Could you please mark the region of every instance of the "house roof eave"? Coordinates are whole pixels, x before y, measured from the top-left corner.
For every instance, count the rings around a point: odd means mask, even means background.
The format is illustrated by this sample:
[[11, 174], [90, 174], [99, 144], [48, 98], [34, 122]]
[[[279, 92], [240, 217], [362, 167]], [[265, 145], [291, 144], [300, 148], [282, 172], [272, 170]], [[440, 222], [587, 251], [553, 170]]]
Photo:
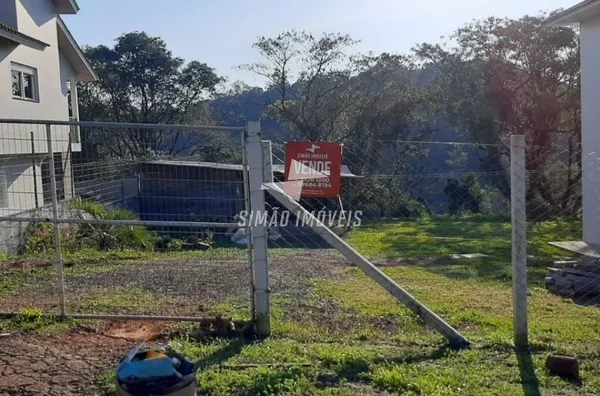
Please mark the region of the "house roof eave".
[[54, 3], [56, 7], [56, 12], [59, 14], [76, 14], [78, 13], [80, 9], [78, 4], [76, 0], [53, 0]]
[[0, 37], [2, 37], [18, 44], [20, 44], [39, 50], [43, 50], [50, 45], [40, 40], [34, 38], [30, 36], [26, 35], [11, 27], [0, 22]]
[[98, 80], [98, 76], [85, 56], [82, 50], [73, 37], [63, 20], [57, 17], [59, 50], [64, 54], [76, 71], [76, 79], [79, 81], [94, 81]]
[[544, 22], [544, 24], [550, 26], [565, 26], [577, 24], [596, 15], [600, 15], [600, 0], [586, 0], [577, 4], [572, 7], [554, 15], [548, 18]]

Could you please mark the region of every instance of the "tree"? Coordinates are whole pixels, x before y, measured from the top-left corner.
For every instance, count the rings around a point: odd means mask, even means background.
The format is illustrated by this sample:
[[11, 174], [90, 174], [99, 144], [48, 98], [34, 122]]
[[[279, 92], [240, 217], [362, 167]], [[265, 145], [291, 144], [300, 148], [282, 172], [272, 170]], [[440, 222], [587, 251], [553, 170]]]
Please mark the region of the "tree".
[[[366, 177], [363, 181], [352, 184], [352, 188], [345, 190], [346, 199], [355, 202], [371, 202], [384, 210], [380, 212], [390, 216], [407, 212], [407, 201], [420, 198], [419, 186], [423, 181], [427, 151], [423, 145], [407, 145], [406, 141], [421, 139], [430, 132], [430, 121], [426, 116], [431, 99], [429, 90], [412, 82], [415, 71], [406, 57], [386, 53], [379, 55], [370, 54], [350, 56], [347, 51], [357, 42], [347, 35], [327, 33], [319, 37], [303, 32], [289, 31], [272, 38], [261, 37], [254, 46], [264, 61], [242, 67], [267, 78], [267, 89], [278, 92], [277, 99], [270, 102], [266, 115], [279, 121], [290, 129], [294, 138], [313, 141], [336, 141], [344, 144], [344, 158], [353, 171]], [[378, 178], [382, 173], [390, 177]]]
[[344, 117], [350, 107], [354, 104], [357, 91], [353, 89], [348, 55], [344, 51], [358, 43], [347, 35], [327, 33], [318, 38], [309, 33], [292, 30], [283, 33], [274, 38], [260, 37], [254, 45], [264, 60], [260, 62], [241, 66], [243, 68], [267, 78], [268, 88], [277, 91], [278, 99], [271, 102], [267, 115], [278, 120], [291, 129], [295, 137], [310, 140], [342, 140], [345, 134]]
[[[492, 175], [494, 183], [505, 196], [510, 196], [508, 172], [508, 137], [513, 134], [525, 134], [527, 141], [527, 169], [533, 171], [528, 192], [528, 200], [531, 204], [536, 196], [545, 205], [562, 213], [567, 207], [574, 208], [579, 200], [574, 187], [581, 179], [581, 161], [578, 155], [580, 140], [579, 85], [579, 49], [577, 32], [570, 28], [550, 27], [541, 24], [546, 16], [542, 14], [535, 17], [526, 16], [518, 20], [490, 18], [472, 23], [458, 30], [452, 38], [458, 44], [450, 49], [437, 45], [421, 44], [415, 51], [417, 58], [440, 73], [435, 82], [439, 92], [440, 110], [458, 130], [480, 145], [482, 170]], [[547, 172], [557, 161], [565, 165], [567, 177], [560, 182], [552, 181]], [[560, 178], [558, 171], [551, 177]], [[566, 150], [567, 155], [559, 155]], [[562, 157], [568, 157], [566, 163]]]
[[[80, 88], [81, 118], [85, 120], [157, 124], [211, 123], [211, 118], [206, 102], [223, 80], [207, 64], [196, 61], [185, 63], [183, 59], [173, 56], [162, 39], [150, 36], [142, 31], [125, 34], [116, 39], [116, 44], [111, 48], [103, 45], [85, 48], [85, 53], [100, 78], [97, 82], [83, 83]], [[83, 134], [84, 144], [102, 144], [106, 154], [124, 158], [138, 158], [145, 155], [174, 155], [183, 153], [199, 144], [191, 133], [162, 129], [151, 129], [139, 127], [119, 130], [100, 130]], [[85, 142], [86, 138], [97, 140]]]

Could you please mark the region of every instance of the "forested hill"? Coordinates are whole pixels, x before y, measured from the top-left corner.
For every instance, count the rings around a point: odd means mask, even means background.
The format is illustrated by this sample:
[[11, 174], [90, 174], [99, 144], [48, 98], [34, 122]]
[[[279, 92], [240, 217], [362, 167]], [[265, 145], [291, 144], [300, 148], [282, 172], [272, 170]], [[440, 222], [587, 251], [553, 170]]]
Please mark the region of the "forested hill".
[[[269, 108], [283, 99], [278, 89], [264, 89], [260, 87], [252, 87], [240, 82], [235, 82], [232, 89], [224, 93], [219, 94], [213, 99], [209, 101], [212, 116], [217, 123], [224, 125], [241, 126], [250, 121], [262, 120], [262, 125], [265, 137], [277, 140], [284, 140], [292, 137], [292, 130], [283, 123], [270, 117]], [[404, 82], [408, 80], [413, 87], [426, 87], [434, 81], [439, 73], [435, 68], [428, 68], [420, 70], [410, 70], [398, 65], [396, 76], [398, 82]], [[431, 124], [432, 132], [430, 138], [434, 140], [447, 141], [464, 141], [467, 140], [445, 122], [440, 125], [440, 117], [436, 115], [431, 115]], [[302, 94], [303, 84], [299, 82], [290, 86], [286, 99], [298, 100]], [[371, 90], [377, 89], [370, 86]]]

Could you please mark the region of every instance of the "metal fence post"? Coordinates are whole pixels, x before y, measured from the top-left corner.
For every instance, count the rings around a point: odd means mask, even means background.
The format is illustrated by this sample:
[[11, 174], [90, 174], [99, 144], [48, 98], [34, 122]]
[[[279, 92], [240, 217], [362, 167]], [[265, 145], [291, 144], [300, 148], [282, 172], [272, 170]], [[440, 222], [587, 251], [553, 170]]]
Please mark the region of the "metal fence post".
[[266, 225], [256, 221], [265, 211], [265, 193], [262, 187], [264, 179], [263, 145], [260, 138], [260, 122], [248, 122], [246, 132], [247, 136], [245, 148], [249, 166], [250, 208], [249, 220], [251, 228], [254, 276], [254, 300], [255, 304], [257, 335], [265, 337], [270, 336], [270, 297], [267, 246], [267, 232]]
[[513, 277], [513, 305], [514, 341], [517, 348], [528, 348], [528, 302], [527, 291], [528, 287], [527, 272], [527, 241], [526, 232], [527, 228], [526, 215], [526, 182], [525, 135], [513, 135], [510, 140], [511, 156], [511, 208], [512, 230], [512, 255]]
[[36, 155], [35, 148], [34, 133], [32, 130], [30, 133], [31, 140], [32, 160], [33, 180], [35, 198], [34, 196], [35, 205], [36, 210], [40, 207], [39, 203], [38, 190], [37, 179], [36, 162], [35, 153]]
[[64, 281], [63, 264], [61, 248], [60, 227], [58, 212], [58, 203], [54, 153], [52, 143], [51, 124], [47, 123], [46, 126], [46, 130], [47, 146], [49, 158], [50, 177], [52, 202], [52, 220], [54, 228], [55, 238], [55, 243], [57, 267], [59, 286], [60, 306], [61, 316], [66, 317], [66, 311], [65, 288]]

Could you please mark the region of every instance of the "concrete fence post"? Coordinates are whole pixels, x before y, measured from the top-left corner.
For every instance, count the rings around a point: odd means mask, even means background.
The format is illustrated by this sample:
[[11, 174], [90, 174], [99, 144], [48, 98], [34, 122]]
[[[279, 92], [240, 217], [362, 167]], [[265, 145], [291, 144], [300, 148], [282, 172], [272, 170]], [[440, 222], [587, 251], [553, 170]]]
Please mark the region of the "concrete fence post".
[[[252, 322], [256, 323], [255, 292], [254, 271], [252, 241], [252, 230], [247, 223], [248, 227], [246, 228], [247, 236], [247, 250], [250, 281], [250, 313]], [[244, 208], [243, 210], [247, 214], [251, 213], [250, 202], [249, 179], [249, 169], [246, 142], [247, 137], [244, 131], [241, 136], [243, 175]]]
[[248, 122], [246, 130], [245, 147], [249, 170], [250, 210], [248, 217], [249, 224], [251, 228], [252, 252], [254, 275], [254, 299], [257, 334], [262, 337], [268, 337], [270, 333], [270, 296], [268, 263], [267, 230], [266, 225], [260, 221], [266, 211], [265, 200], [265, 193], [262, 187], [265, 179], [265, 161], [263, 151], [264, 144], [261, 140], [261, 129], [260, 122]]
[[512, 135], [510, 142], [511, 164], [511, 208], [512, 230], [512, 255], [513, 277], [513, 306], [514, 340], [516, 348], [528, 348], [528, 300], [527, 293], [528, 289], [527, 270], [527, 233], [526, 210], [526, 166], [525, 135]]

